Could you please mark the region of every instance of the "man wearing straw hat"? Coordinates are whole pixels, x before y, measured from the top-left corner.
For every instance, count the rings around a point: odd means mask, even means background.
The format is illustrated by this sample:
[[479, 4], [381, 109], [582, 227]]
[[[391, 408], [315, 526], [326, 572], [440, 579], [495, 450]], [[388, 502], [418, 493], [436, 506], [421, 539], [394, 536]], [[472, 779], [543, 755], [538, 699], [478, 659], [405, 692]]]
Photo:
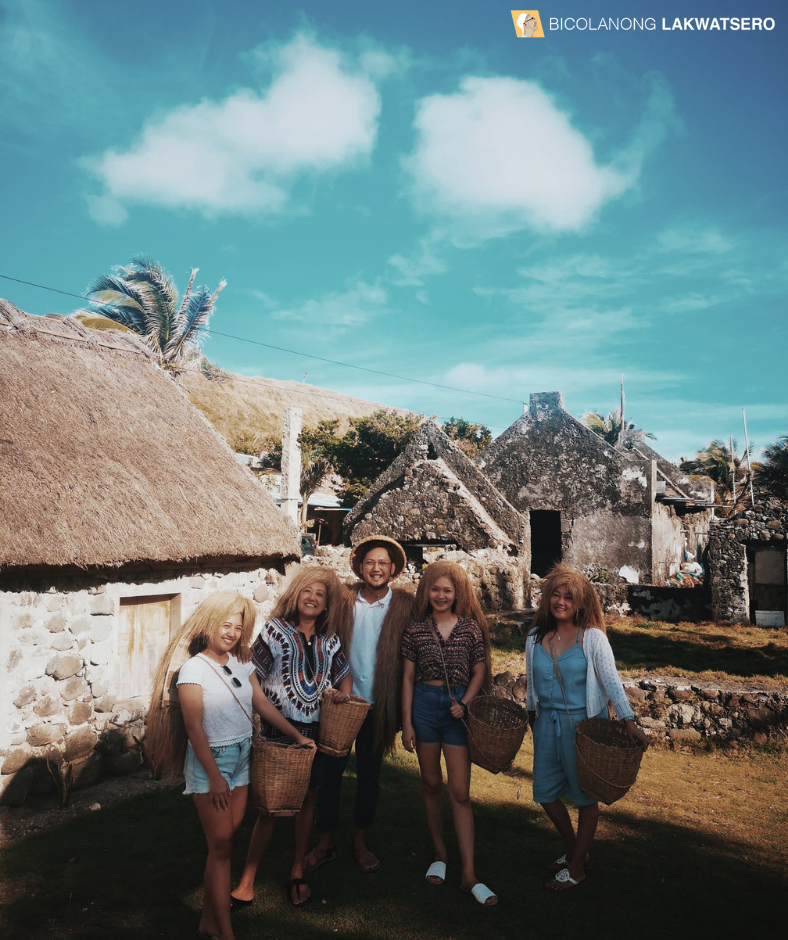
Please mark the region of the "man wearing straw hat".
[[[355, 833], [352, 846], [352, 852], [362, 872], [371, 873], [380, 869], [380, 862], [367, 846], [366, 835], [373, 822], [378, 801], [380, 773], [384, 754], [393, 752], [397, 733], [400, 727], [400, 698], [402, 671], [400, 647], [403, 631], [412, 618], [412, 596], [405, 588], [390, 587], [390, 583], [398, 577], [406, 565], [405, 552], [399, 543], [388, 537], [375, 535], [358, 542], [351, 552], [350, 567], [360, 580], [349, 589], [349, 602], [354, 606], [339, 629], [342, 648], [349, 662], [353, 680], [353, 693], [373, 703], [355, 742], [357, 783], [354, 812]], [[336, 858], [334, 831], [338, 823], [342, 777], [350, 755], [331, 759], [325, 763], [323, 782], [318, 792], [316, 825], [320, 833], [318, 844], [305, 858], [305, 871], [310, 871]]]

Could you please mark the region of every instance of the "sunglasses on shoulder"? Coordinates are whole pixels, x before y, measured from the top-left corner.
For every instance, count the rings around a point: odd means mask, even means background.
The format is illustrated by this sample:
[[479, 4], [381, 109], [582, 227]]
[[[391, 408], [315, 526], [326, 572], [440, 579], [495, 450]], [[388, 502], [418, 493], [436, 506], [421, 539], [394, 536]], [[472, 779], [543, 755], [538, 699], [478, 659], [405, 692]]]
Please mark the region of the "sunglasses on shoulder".
[[239, 688], [243, 685], [240, 680], [232, 674], [232, 671], [228, 665], [222, 665], [221, 667], [227, 675], [231, 677], [233, 685]]

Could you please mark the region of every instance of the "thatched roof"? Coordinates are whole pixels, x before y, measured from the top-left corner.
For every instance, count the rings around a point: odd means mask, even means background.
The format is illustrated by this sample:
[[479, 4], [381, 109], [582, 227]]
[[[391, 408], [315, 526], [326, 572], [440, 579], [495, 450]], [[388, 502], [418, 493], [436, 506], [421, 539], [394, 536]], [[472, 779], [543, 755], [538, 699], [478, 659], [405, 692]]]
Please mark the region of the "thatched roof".
[[225, 442], [190, 403], [173, 379], [159, 368], [140, 339], [126, 332], [92, 332], [72, 318], [59, 316], [33, 317], [0, 299], [0, 570], [49, 567], [82, 567], [180, 563], [208, 559], [281, 561], [299, 556], [296, 530], [246, 468], [239, 465]]
[[396, 459], [373, 483], [345, 520], [345, 533], [354, 543], [377, 533], [389, 535], [403, 542], [427, 542], [439, 540], [455, 542], [467, 551], [479, 548], [501, 546], [516, 552], [523, 543], [526, 520], [504, 497], [440, 427], [430, 420], [423, 425]]

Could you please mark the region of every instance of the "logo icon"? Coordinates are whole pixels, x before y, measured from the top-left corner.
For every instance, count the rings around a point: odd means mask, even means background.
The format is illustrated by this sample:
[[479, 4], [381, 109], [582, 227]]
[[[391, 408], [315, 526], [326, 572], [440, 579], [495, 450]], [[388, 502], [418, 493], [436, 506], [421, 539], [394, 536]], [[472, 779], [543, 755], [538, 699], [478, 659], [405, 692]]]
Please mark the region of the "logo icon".
[[512, 10], [511, 12], [516, 33], [519, 38], [544, 38], [544, 33], [538, 10]]

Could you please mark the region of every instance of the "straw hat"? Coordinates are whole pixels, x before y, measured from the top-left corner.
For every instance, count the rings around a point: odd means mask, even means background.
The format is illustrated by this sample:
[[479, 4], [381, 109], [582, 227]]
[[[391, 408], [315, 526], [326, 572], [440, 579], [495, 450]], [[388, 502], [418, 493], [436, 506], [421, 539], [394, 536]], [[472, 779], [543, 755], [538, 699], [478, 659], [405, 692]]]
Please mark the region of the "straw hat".
[[362, 579], [361, 564], [363, 558], [366, 553], [362, 551], [359, 556], [360, 549], [371, 542], [380, 542], [393, 547], [395, 555], [393, 578], [397, 578], [401, 573], [406, 565], [407, 561], [404, 549], [396, 540], [382, 535], [374, 535], [361, 540], [353, 547], [350, 557], [350, 566], [353, 572]]

